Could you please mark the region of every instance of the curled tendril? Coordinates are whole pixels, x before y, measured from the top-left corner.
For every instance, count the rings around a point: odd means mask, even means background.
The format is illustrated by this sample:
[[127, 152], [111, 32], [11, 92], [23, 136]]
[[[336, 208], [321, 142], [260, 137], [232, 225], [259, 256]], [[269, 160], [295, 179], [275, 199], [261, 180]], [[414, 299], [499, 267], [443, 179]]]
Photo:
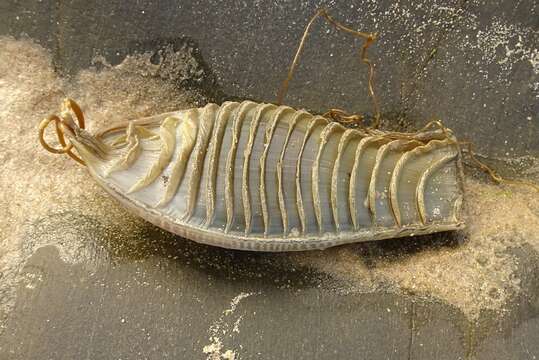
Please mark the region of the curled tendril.
[[539, 185], [528, 181], [508, 179], [501, 176], [493, 169], [484, 163], [479, 160], [476, 156], [477, 153], [474, 150], [474, 143], [467, 141], [459, 142], [459, 144], [468, 146], [465, 151], [470, 158], [473, 162], [475, 166], [488, 175], [495, 183], [500, 184], [505, 184], [522, 186], [526, 186], [530, 187], [539, 192]]
[[[359, 53], [360, 60], [367, 65], [369, 70], [368, 77], [368, 92], [372, 102], [374, 114], [374, 119], [370, 127], [376, 129], [380, 123], [380, 110], [377, 98], [375, 94], [374, 85], [374, 66], [366, 54], [369, 46], [377, 40], [377, 33], [367, 33], [354, 30], [342, 24], [334, 19], [324, 7], [315, 13], [306, 26], [295, 55], [288, 72], [287, 76], [278, 92], [276, 104], [281, 105], [288, 90], [290, 81], [299, 62], [299, 58], [302, 52], [308, 35], [315, 20], [319, 17], [323, 18], [327, 22], [338, 30], [346, 33], [364, 41]], [[363, 121], [363, 116], [354, 114], [348, 114], [344, 111], [339, 109], [330, 109], [324, 116], [347, 125], [358, 124]]]
[[344, 125], [358, 125], [362, 123], [364, 119], [363, 115], [355, 114], [349, 114], [342, 110], [338, 109], [331, 109], [322, 115], [322, 116], [334, 121], [338, 122]]
[[[64, 126], [68, 128], [73, 132], [75, 131], [72, 126], [61, 117], [56, 115], [51, 115], [42, 120], [39, 125], [39, 140], [42, 146], [48, 151], [55, 154], [66, 154], [79, 163], [85, 166], [85, 162], [78, 156], [72, 152], [73, 146], [72, 144], [66, 141], [62, 127]], [[63, 109], [72, 111], [75, 115], [77, 119], [79, 127], [83, 130], [85, 127], [85, 122], [83, 114], [80, 108], [76, 102], [70, 99], [66, 99], [63, 104]], [[55, 123], [55, 128], [58, 141], [62, 147], [60, 148], [56, 148], [51, 146], [45, 141], [44, 136], [45, 131], [52, 121]]]

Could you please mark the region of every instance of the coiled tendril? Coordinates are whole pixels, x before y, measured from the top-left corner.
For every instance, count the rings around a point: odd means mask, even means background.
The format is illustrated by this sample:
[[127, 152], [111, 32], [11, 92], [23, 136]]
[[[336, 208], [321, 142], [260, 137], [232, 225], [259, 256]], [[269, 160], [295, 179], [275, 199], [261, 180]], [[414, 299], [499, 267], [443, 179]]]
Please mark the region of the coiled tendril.
[[[66, 154], [79, 163], [83, 165], [86, 165], [83, 160], [72, 152], [73, 144], [69, 143], [65, 138], [62, 126], [69, 128], [73, 133], [75, 130], [63, 117], [56, 115], [51, 115], [41, 121], [39, 125], [39, 140], [42, 146], [48, 151], [55, 154]], [[72, 111], [77, 119], [79, 128], [84, 129], [85, 127], [85, 122], [83, 114], [78, 104], [74, 100], [67, 98], [62, 105], [62, 109]], [[55, 128], [58, 141], [63, 148], [56, 148], [51, 146], [45, 141], [44, 136], [45, 130], [51, 122], [55, 122]]]

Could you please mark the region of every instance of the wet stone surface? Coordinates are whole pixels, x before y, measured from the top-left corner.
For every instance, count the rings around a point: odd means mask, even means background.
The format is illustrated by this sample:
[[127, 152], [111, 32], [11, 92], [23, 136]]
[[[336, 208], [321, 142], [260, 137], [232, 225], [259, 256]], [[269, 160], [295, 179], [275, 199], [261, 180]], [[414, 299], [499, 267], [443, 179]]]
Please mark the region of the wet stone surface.
[[[61, 242], [75, 236], [83, 247], [74, 255], [80, 263], [64, 262], [57, 246], [47, 245], [35, 250], [22, 268], [17, 288], [17, 299], [1, 338], [1, 352], [5, 358], [33, 359], [52, 358], [223, 358], [227, 356], [246, 359], [283, 359], [293, 354], [298, 359], [363, 358], [418, 359], [523, 359], [536, 354], [539, 350], [535, 336], [539, 328], [537, 295], [526, 293], [510, 301], [504, 314], [486, 311], [473, 321], [453, 307], [436, 300], [382, 291], [367, 293], [355, 291], [351, 285], [315, 269], [298, 265], [285, 254], [254, 253], [223, 250], [189, 242], [144, 223], [135, 232], [122, 237], [116, 236], [118, 229], [77, 213], [55, 214], [33, 226], [27, 240], [44, 236], [58, 236]], [[518, 273], [528, 289], [537, 289], [539, 282], [536, 257], [529, 258], [529, 249], [522, 249], [517, 256], [522, 269]], [[401, 246], [381, 243], [379, 251]], [[425, 246], [437, 246], [427, 240]]]
[[[537, 99], [539, 79], [537, 24], [539, 5], [535, 1], [441, 0], [355, 0], [340, 2], [329, 0], [309, 0], [281, 2], [203, 1], [139, 1], [132, 6], [118, 0], [100, 4], [79, 0], [60, 1], [52, 0], [33, 1], [5, 0], [0, 4], [0, 34], [16, 36], [26, 34], [51, 51], [54, 67], [60, 72], [73, 74], [91, 65], [99, 56], [116, 65], [134, 51], [154, 51], [163, 43], [177, 44], [179, 40], [187, 39], [197, 44], [205, 61], [214, 72], [219, 84], [227, 95], [273, 102], [301, 37], [304, 26], [319, 7], [327, 7], [335, 17], [356, 29], [379, 33], [379, 39], [370, 51], [370, 57], [376, 65], [376, 84], [384, 116], [391, 119], [391, 123], [402, 122], [417, 128], [434, 118], [442, 119], [446, 125], [476, 142], [480, 152], [486, 155], [509, 158], [526, 155], [539, 155], [539, 124]], [[371, 107], [367, 93], [366, 68], [357, 61], [359, 42], [344, 34], [332, 30], [320, 20], [315, 23], [286, 100], [287, 104], [320, 112], [335, 106], [351, 112], [370, 113]]]

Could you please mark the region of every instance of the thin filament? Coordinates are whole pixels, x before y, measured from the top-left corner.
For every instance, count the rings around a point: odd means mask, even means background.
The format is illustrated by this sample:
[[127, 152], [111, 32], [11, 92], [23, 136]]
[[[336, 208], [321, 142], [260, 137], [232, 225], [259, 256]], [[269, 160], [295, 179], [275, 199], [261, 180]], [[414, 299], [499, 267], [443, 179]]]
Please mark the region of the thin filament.
[[[66, 126], [74, 133], [74, 129], [60, 117], [56, 115], [52, 115], [42, 120], [39, 126], [39, 140], [42, 146], [49, 152], [57, 154], [66, 154], [79, 163], [85, 166], [85, 162], [79, 157], [72, 152], [73, 145], [67, 142], [63, 133], [62, 126]], [[85, 125], [85, 122], [83, 114], [77, 103], [71, 99], [66, 99], [63, 104], [64, 108], [73, 111], [78, 121], [80, 128], [84, 129]], [[55, 148], [51, 146], [45, 141], [44, 136], [45, 130], [51, 122], [55, 122], [55, 128], [58, 141], [62, 147], [60, 148]]]
[[[374, 88], [374, 66], [367, 56], [367, 49], [376, 39], [377, 34], [366, 33], [354, 30], [338, 22], [329, 15], [325, 9], [320, 9], [309, 21], [305, 29], [299, 45], [287, 75], [277, 95], [277, 104], [281, 105], [288, 90], [290, 80], [291, 80], [296, 69], [308, 35], [315, 20], [321, 16], [338, 30], [342, 31], [364, 40], [360, 53], [360, 59], [369, 67], [368, 86], [368, 91], [373, 104], [374, 116], [373, 128], [377, 128], [380, 122], [380, 111]], [[349, 115], [342, 110], [336, 109], [332, 109], [325, 114], [330, 114], [332, 119], [336, 120], [343, 123], [354, 123], [362, 120], [364, 118], [358, 115]]]
[[467, 145], [467, 153], [470, 158], [479, 169], [485, 173], [495, 182], [499, 184], [521, 185], [528, 186], [534, 189], [539, 193], [539, 185], [532, 182], [524, 181], [520, 180], [508, 179], [501, 176], [493, 169], [489, 166], [477, 159], [476, 154], [473, 149], [473, 143], [469, 142], [461, 142], [461, 144]]

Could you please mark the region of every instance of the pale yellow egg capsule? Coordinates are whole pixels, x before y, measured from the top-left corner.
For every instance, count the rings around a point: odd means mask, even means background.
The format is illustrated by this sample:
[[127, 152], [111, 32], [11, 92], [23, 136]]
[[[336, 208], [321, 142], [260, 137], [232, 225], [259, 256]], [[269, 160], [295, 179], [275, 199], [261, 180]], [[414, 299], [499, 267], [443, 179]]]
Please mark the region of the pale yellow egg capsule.
[[374, 129], [350, 129], [326, 118], [288, 107], [246, 101], [241, 103], [233, 102], [178, 111], [118, 124], [93, 135], [76, 125], [67, 111], [58, 116], [58, 121], [65, 127], [63, 135], [69, 144], [60, 153], [74, 148], [96, 181], [128, 208], [155, 225], [194, 241], [229, 248], [262, 251], [287, 251], [325, 248], [341, 244], [423, 234], [464, 228], [460, 213], [462, 198], [461, 156], [456, 142], [449, 129], [432, 127], [416, 133], [386, 132]]

